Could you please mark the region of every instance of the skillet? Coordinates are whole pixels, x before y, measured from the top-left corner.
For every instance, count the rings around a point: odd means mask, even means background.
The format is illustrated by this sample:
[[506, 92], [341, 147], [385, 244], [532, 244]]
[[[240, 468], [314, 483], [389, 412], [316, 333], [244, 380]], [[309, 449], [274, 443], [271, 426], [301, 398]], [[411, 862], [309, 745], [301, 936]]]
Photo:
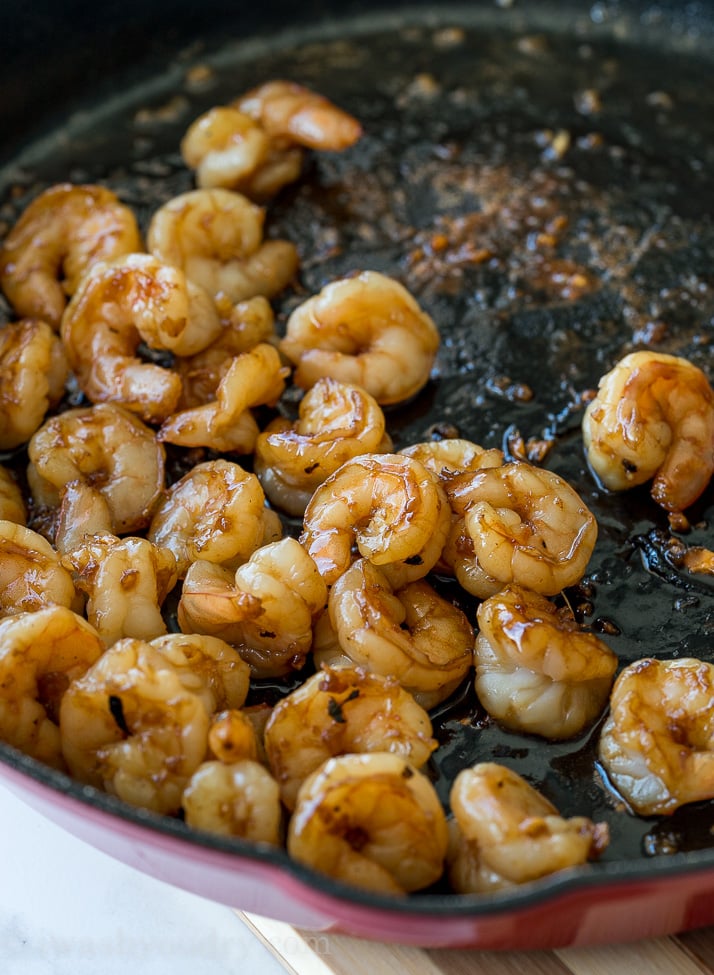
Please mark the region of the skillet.
[[[463, 7], [309, 3], [299, 9], [278, 1], [239, 11], [234, 3], [109, 3], [100, 8], [75, 1], [61, 5], [5, 3], [0, 15], [1, 218], [7, 228], [39, 189], [62, 180], [106, 183], [135, 209], [144, 227], [156, 206], [194, 185], [177, 152], [181, 134], [196, 115], [264, 80], [285, 76], [323, 92], [362, 121], [366, 136], [346, 154], [310, 158], [301, 180], [269, 206], [269, 233], [296, 241], [301, 253], [300, 285], [275, 301], [279, 325], [296, 304], [334, 278], [366, 267], [396, 276], [440, 325], [442, 345], [430, 383], [412, 403], [390, 410], [387, 421], [397, 448], [427, 438], [459, 435], [539, 462], [568, 479], [598, 518], [599, 541], [583, 582], [565, 595], [583, 622], [601, 634], [625, 664], [644, 656], [713, 658], [714, 592], [710, 576], [687, 574], [679, 557], [685, 545], [712, 545], [712, 486], [689, 513], [690, 531], [676, 533], [643, 487], [619, 496], [601, 490], [586, 467], [580, 432], [583, 405], [601, 375], [628, 351], [646, 347], [687, 357], [713, 378], [711, 343], [714, 308], [714, 97], [711, 90], [714, 12], [709, 4], [472, 3]], [[290, 862], [284, 854], [191, 832], [180, 822], [126, 806], [0, 745], [1, 779], [66, 828], [148, 872], [223, 902], [309, 927], [426, 945], [531, 948], [656, 935], [714, 922], [713, 803], [689, 805], [668, 818], [635, 818], [609, 786], [594, 757], [599, 724], [575, 740], [554, 745], [500, 729], [479, 707], [468, 682], [431, 716], [441, 745], [429, 772], [444, 802], [456, 771], [473, 761], [502, 760], [544, 791], [564, 815], [586, 814], [609, 825], [612, 843], [599, 863], [497, 895], [459, 897], [439, 887], [400, 901], [354, 891]], [[275, 700], [291, 683], [254, 685], [254, 700]], [[475, 602], [439, 578], [437, 584], [474, 618]], [[26, 460], [21, 451], [2, 459], [21, 471]], [[210, 65], [208, 81], [198, 83], [195, 65]]]

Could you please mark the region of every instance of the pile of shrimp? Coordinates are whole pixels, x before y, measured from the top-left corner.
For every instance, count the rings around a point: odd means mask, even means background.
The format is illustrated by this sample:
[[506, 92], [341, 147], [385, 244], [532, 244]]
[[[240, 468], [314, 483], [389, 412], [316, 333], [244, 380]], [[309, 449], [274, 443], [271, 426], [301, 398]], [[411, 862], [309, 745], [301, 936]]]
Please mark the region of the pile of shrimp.
[[[293, 308], [280, 337], [271, 300], [297, 283], [301, 263], [293, 242], [263, 237], [269, 199], [300, 176], [305, 151], [344, 152], [362, 136], [359, 122], [322, 96], [288, 81], [266, 83], [194, 121], [180, 147], [198, 185], [152, 213], [146, 229], [115, 193], [101, 186], [61, 184], [45, 190], [29, 204], [0, 247], [0, 286], [18, 318], [0, 328], [0, 449], [25, 465], [20, 477], [0, 466], [0, 738], [84, 784], [161, 815], [182, 816], [189, 828], [285, 848], [291, 857], [348, 885], [399, 896], [444, 883], [458, 893], [486, 892], [585, 865], [608, 847], [608, 826], [581, 815], [565, 820], [546, 796], [506, 767], [489, 762], [459, 770], [445, 805], [428, 772], [438, 749], [429, 712], [469, 684], [492, 722], [551, 741], [583, 735], [613, 704], [599, 744], [602, 766], [635, 812], [666, 814], [681, 803], [714, 797], [711, 667], [695, 660], [621, 673], [615, 651], [577, 621], [559, 594], [583, 580], [597, 541], [596, 519], [576, 491], [554, 472], [456, 437], [394, 448], [384, 409], [415, 397], [429, 383], [439, 346], [439, 328], [398, 279], [370, 269], [331, 283]], [[682, 360], [641, 352], [617, 365], [586, 412], [582, 427], [590, 464], [602, 484], [615, 491], [654, 477], [653, 497], [670, 512], [681, 512], [703, 492], [714, 467], [714, 395], [704, 375]], [[286, 676], [296, 683], [276, 704], [252, 703], [251, 689]], [[471, 615], [441, 592], [444, 579], [479, 607]], [[298, 415], [291, 419], [283, 396], [290, 383], [301, 392]]]

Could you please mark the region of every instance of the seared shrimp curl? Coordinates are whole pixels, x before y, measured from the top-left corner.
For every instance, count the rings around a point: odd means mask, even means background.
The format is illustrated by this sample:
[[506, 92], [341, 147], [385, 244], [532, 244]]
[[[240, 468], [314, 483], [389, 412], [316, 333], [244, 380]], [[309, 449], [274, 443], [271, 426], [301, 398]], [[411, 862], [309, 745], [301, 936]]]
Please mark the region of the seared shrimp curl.
[[617, 656], [595, 635], [582, 630], [577, 623], [544, 597], [515, 586], [507, 586], [500, 592], [481, 603], [477, 612], [479, 628], [475, 652], [476, 679], [475, 686], [480, 701], [489, 714], [509, 729], [540, 735], [549, 739], [566, 739], [579, 733], [593, 721], [605, 707], [618, 662]]
[[680, 512], [694, 503], [706, 488], [714, 472], [714, 391], [703, 372], [684, 358], [648, 351], [630, 353], [601, 379], [597, 395], [589, 405], [583, 418], [583, 435], [589, 462], [598, 479], [610, 490], [625, 490], [653, 479], [651, 493], [654, 500], [669, 512]]
[[558, 475], [523, 462], [516, 462], [453, 477], [448, 487], [449, 501], [454, 512], [463, 519], [463, 526], [456, 522], [442, 557], [452, 566], [458, 580], [467, 591], [481, 598], [495, 594], [505, 585], [512, 583], [545, 595], [554, 595], [582, 578], [594, 548], [597, 536], [597, 521], [574, 489]]
[[611, 782], [636, 814], [643, 816], [668, 814], [685, 804], [714, 798], [714, 665], [692, 658], [658, 660], [646, 658], [627, 666], [617, 678], [611, 695], [609, 716], [603, 728], [599, 745], [600, 759]]
[[400, 587], [425, 576], [435, 564], [441, 553], [450, 525], [450, 511], [446, 496], [436, 477], [417, 461], [399, 454], [366, 454], [346, 462], [315, 491], [305, 511], [301, 541], [317, 565], [328, 586], [334, 583], [353, 561], [352, 549], [355, 544], [361, 556], [380, 567], [391, 584]]
[[298, 791], [303, 781], [327, 759], [340, 754], [386, 751], [400, 755], [418, 769], [425, 764], [436, 747], [428, 714], [396, 680], [375, 675], [356, 667], [343, 666], [336, 668], [325, 667], [275, 705], [265, 727], [265, 748], [270, 767], [280, 786], [281, 797], [288, 810], [294, 808]]
[[57, 329], [68, 299], [76, 290], [81, 279], [92, 264], [113, 259], [143, 249], [136, 219], [130, 209], [121, 203], [113, 192], [102, 186], [60, 184], [48, 188], [30, 203], [7, 236], [0, 250], [0, 286], [19, 315], [42, 319]]
[[402, 402], [415, 395], [427, 383], [440, 341], [437, 327], [412, 296], [399, 282], [375, 271], [365, 271], [355, 277], [334, 281], [296, 308], [289, 317], [280, 349], [296, 367], [294, 382], [307, 390], [320, 378], [327, 377], [362, 387], [381, 405]]
[[569, 867], [579, 866], [601, 854], [609, 842], [607, 823], [596, 824], [584, 817], [562, 818], [550, 802], [516, 773], [496, 763], [482, 763], [461, 771], [454, 781], [449, 797], [454, 819], [449, 854], [449, 872], [452, 885], [458, 893], [478, 893], [521, 884]]
[[240, 837], [258, 843], [281, 844], [282, 814], [278, 785], [267, 770], [256, 761], [243, 760], [230, 764], [214, 761], [203, 762], [192, 775], [182, 797], [182, 805], [185, 821], [190, 827], [201, 829], [220, 835]]
[[62, 565], [58, 554], [44, 537], [30, 529], [10, 521], [0, 521], [0, 616], [9, 616], [24, 612], [32, 612], [54, 604], [66, 607], [76, 608], [77, 594], [70, 574]]
[[342, 882], [375, 892], [400, 895], [429, 886], [441, 877], [448, 843], [447, 824], [439, 798], [430, 780], [399, 755], [383, 752], [351, 754], [331, 758], [304, 782], [298, 794], [296, 808], [290, 821], [287, 844], [288, 852], [293, 858]]

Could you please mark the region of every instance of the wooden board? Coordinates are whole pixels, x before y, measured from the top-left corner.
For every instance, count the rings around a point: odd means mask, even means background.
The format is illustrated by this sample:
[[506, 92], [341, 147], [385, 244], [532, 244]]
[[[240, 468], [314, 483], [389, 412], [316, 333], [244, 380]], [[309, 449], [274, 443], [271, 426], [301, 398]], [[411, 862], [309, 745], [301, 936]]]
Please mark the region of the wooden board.
[[239, 917], [267, 947], [291, 975], [525, 975], [675, 975], [712, 975], [714, 971], [714, 927], [679, 935], [621, 945], [590, 948], [567, 948], [548, 951], [520, 952], [493, 952], [440, 949], [420, 949], [412, 947], [374, 943], [350, 937], [300, 931], [286, 924], [239, 911]]

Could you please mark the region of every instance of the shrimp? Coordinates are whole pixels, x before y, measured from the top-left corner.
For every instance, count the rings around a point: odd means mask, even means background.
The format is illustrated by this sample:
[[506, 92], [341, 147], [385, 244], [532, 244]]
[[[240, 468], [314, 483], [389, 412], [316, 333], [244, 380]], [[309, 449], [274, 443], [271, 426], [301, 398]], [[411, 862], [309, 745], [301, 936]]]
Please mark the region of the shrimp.
[[432, 319], [422, 310], [409, 292], [397, 281], [373, 271], [364, 271], [355, 277], [334, 281], [296, 308], [288, 318], [285, 337], [280, 342], [280, 350], [296, 367], [294, 381], [300, 387], [308, 389], [320, 378], [326, 377], [361, 386], [381, 405], [400, 403], [412, 397], [428, 382], [440, 341], [438, 329]]
[[611, 783], [635, 813], [642, 816], [667, 815], [685, 804], [714, 798], [714, 665], [694, 658], [663, 660], [645, 658], [627, 666], [617, 678], [610, 697], [610, 712], [602, 731], [599, 743], [599, 758]]
[[259, 430], [250, 408], [261, 405], [274, 405], [284, 390], [289, 369], [282, 366], [278, 353], [272, 345], [261, 343], [253, 349], [234, 358], [220, 382], [213, 402], [176, 413], [167, 418], [159, 430], [158, 437], [160, 441], [189, 447], [204, 446], [223, 452], [252, 453]]
[[237, 303], [256, 296], [272, 297], [284, 289], [297, 275], [299, 260], [295, 245], [285, 240], [263, 241], [264, 210], [240, 194], [226, 189], [195, 189], [170, 200], [153, 215], [147, 234], [148, 248], [155, 257], [182, 270], [187, 278], [215, 297], [222, 295], [232, 302]]
[[218, 707], [241, 706], [248, 688], [247, 668], [230, 647], [217, 640], [170, 634], [149, 642], [124, 637], [107, 650], [82, 677], [72, 682], [62, 698], [59, 720], [63, 754], [72, 777], [105, 790], [127, 802], [162, 813], [173, 814], [179, 810], [184, 789], [206, 755], [210, 716]]
[[21, 489], [11, 472], [0, 464], [0, 520], [12, 522], [22, 526], [26, 525], [27, 511]]
[[239, 465], [222, 459], [199, 463], [165, 492], [155, 511], [146, 536], [155, 545], [170, 551], [175, 556], [178, 577], [183, 579], [190, 564], [200, 559], [218, 564], [234, 570], [265, 542], [266, 526], [269, 535], [277, 530], [279, 539], [282, 530], [278, 518], [276, 526], [272, 518], [273, 513], [266, 509], [264, 493], [256, 476], [243, 470]]
[[365, 754], [349, 754], [329, 759], [303, 783], [298, 795], [295, 811], [289, 823], [287, 850], [292, 858], [342, 882], [374, 892], [399, 895], [428, 887], [442, 876], [448, 840], [446, 819], [434, 785], [401, 756], [384, 751]]
[[46, 322], [34, 319], [26, 319], [0, 328], [0, 450], [9, 450], [25, 443], [42, 423], [49, 408], [55, 406], [62, 398], [70, 368], [61, 342]]
[[82, 544], [63, 557], [62, 564], [73, 573], [75, 588], [87, 596], [86, 615], [108, 647], [125, 636], [148, 640], [166, 633], [166, 624], [161, 613], [161, 605], [177, 581], [176, 562], [172, 552], [160, 548], [143, 538], [118, 538], [111, 534], [95, 534], [85, 538]]
[[463, 525], [457, 520], [443, 554], [443, 559], [452, 566], [458, 580], [467, 591], [481, 598], [493, 595], [510, 582], [544, 595], [552, 595], [581, 580], [597, 540], [597, 524], [593, 515], [573, 488], [556, 474], [523, 462], [512, 462], [496, 467], [456, 476], [451, 480], [448, 490], [449, 502], [456, 515], [463, 518]]
[[445, 485], [457, 474], [501, 466], [504, 462], [503, 452], [495, 448], [486, 449], [468, 440], [460, 438], [447, 438], [441, 440], [420, 442], [401, 449], [399, 453], [416, 459], [441, 479]]
[[361, 454], [390, 452], [392, 448], [391, 439], [386, 431], [384, 414], [375, 400], [362, 388], [326, 378], [318, 380], [300, 401], [298, 420], [293, 423], [284, 418], [275, 419], [258, 437], [255, 444], [254, 469], [270, 501], [290, 515], [302, 516], [315, 489], [345, 462]]
[[62, 565], [58, 554], [44, 537], [30, 529], [10, 521], [2, 520], [0, 524], [0, 616], [11, 616], [19, 613], [36, 611], [53, 604], [72, 609], [77, 608], [77, 594], [70, 574]]
[[61, 333], [70, 364], [81, 390], [93, 403], [108, 402], [118, 403], [148, 422], [160, 422], [174, 411], [181, 395], [181, 378], [170, 369], [152, 362], [143, 362], [135, 355], [142, 340], [152, 349], [187, 356], [201, 351], [221, 333], [222, 323], [213, 299], [179, 269], [146, 254], [133, 254], [113, 262], [94, 264], [80, 283], [62, 318]]
[[333, 584], [352, 562], [352, 548], [355, 543], [361, 556], [380, 567], [391, 584], [399, 587], [426, 575], [440, 557], [450, 526], [450, 508], [445, 494], [436, 477], [414, 459], [398, 454], [365, 454], [346, 462], [315, 491], [305, 511], [301, 540], [328, 585]]
[[265, 728], [265, 747], [269, 766], [280, 787], [281, 799], [288, 809], [294, 809], [299, 788], [304, 780], [330, 757], [342, 754], [384, 751], [400, 755], [416, 768], [424, 766], [437, 746], [428, 714], [395, 679], [373, 674], [352, 665], [333, 668], [325, 667], [277, 703], [272, 711]]
[[208, 737], [209, 752], [218, 761], [228, 765], [242, 760], [257, 761], [261, 752], [256, 726], [244, 712], [235, 708], [221, 711], [212, 716]]
[[312, 643], [313, 623], [327, 603], [327, 589], [314, 563], [295, 538], [288, 537], [261, 547], [251, 555], [248, 561], [233, 573], [204, 561], [193, 562], [186, 575], [178, 608], [178, 623], [184, 632], [211, 633], [238, 647], [242, 655], [250, 664], [254, 677], [265, 677], [282, 675], [302, 666]]
[[598, 392], [585, 411], [582, 428], [589, 463], [599, 481], [611, 491], [625, 490], [653, 479], [651, 494], [654, 500], [668, 512], [677, 513], [693, 504], [706, 488], [714, 472], [714, 390], [701, 370], [684, 358], [650, 351], [641, 351], [628, 354], [600, 380]]
[[109, 189], [96, 185], [74, 185], [63, 183], [48, 188], [31, 202], [7, 236], [0, 250], [0, 286], [19, 315], [43, 320], [58, 329], [69, 295], [74, 294], [83, 275], [94, 263], [113, 259], [143, 249], [136, 217]]
[[439, 595], [423, 580], [412, 582], [395, 592], [378, 567], [360, 558], [334, 584], [329, 592], [328, 611], [340, 647], [350, 660], [374, 673], [394, 677], [424, 708], [432, 708], [449, 696], [469, 672], [473, 662], [474, 632], [464, 613]]
[[450, 800], [454, 821], [448, 857], [450, 881], [458, 893], [486, 892], [528, 882], [566, 868], [578, 866], [600, 856], [609, 843], [609, 831], [606, 823], [594, 823], [586, 817], [563, 818], [549, 801], [521, 777], [504, 766], [489, 762], [477, 764], [458, 773], [451, 789]]
[[58, 723], [60, 701], [71, 681], [82, 676], [100, 657], [104, 649], [102, 640], [90, 624], [66, 607], [51, 605], [33, 612], [22, 612], [0, 621], [0, 738], [29, 755], [55, 768], [64, 769]]
[[[28, 480], [35, 504], [53, 509], [66, 502], [63, 517], [64, 523], [82, 525], [87, 532], [108, 531], [118, 535], [134, 532], [148, 525], [155, 504], [164, 486], [165, 470], [164, 447], [158, 443], [154, 432], [137, 417], [116, 405], [100, 404], [95, 406], [69, 410], [50, 419], [34, 434], [29, 444]], [[79, 482], [86, 490], [71, 490]]]
[[243, 760], [229, 765], [216, 761], [203, 762], [192, 775], [182, 797], [182, 805], [185, 821], [190, 827], [220, 835], [240, 837], [254, 842], [281, 845], [282, 813], [278, 786], [268, 771], [256, 761]]
[[605, 707], [618, 663], [617, 655], [594, 634], [583, 631], [575, 621], [561, 612], [547, 598], [512, 585], [481, 603], [477, 611], [479, 628], [475, 652], [476, 679], [475, 688], [480, 701], [488, 713], [507, 728], [552, 739], [570, 739], [592, 723]]

